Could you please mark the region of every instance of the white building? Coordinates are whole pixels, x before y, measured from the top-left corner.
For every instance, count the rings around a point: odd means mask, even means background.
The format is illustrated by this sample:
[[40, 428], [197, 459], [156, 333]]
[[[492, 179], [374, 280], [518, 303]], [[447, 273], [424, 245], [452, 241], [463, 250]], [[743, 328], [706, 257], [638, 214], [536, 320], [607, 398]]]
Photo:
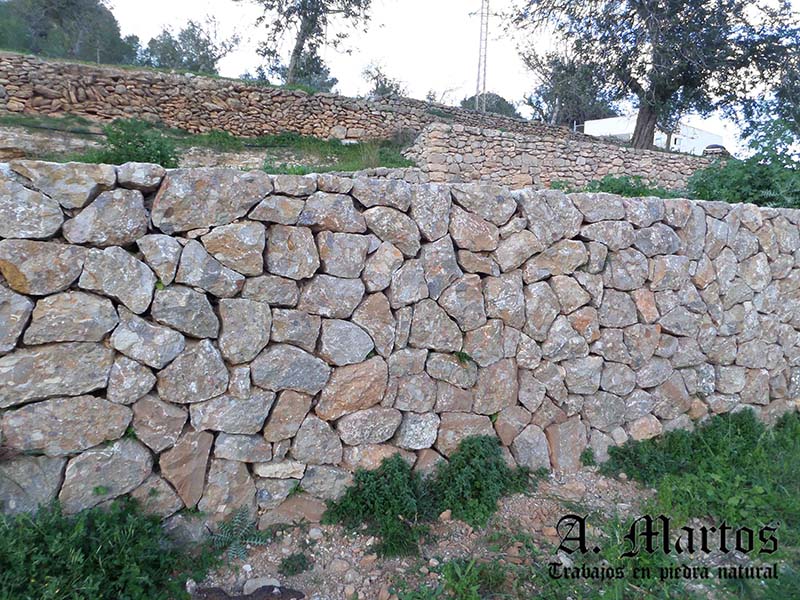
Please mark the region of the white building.
[[[678, 127], [678, 131], [671, 136], [669, 150], [698, 155], [702, 155], [704, 149], [710, 145], [723, 145], [723, 136], [681, 123]], [[630, 141], [634, 132], [636, 121], [636, 114], [632, 115], [585, 121], [583, 133], [599, 137], [611, 137], [625, 141]], [[655, 146], [667, 149], [667, 134], [657, 129], [655, 135]]]

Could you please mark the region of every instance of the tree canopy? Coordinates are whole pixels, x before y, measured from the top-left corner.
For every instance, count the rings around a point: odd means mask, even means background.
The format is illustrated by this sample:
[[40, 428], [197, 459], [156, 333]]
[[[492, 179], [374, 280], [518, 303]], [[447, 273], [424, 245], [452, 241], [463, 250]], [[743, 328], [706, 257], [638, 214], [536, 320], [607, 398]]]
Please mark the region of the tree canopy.
[[[332, 76], [329, 68], [314, 49], [303, 52], [297, 64], [293, 84], [321, 92], [331, 92], [339, 80]], [[270, 72], [277, 76], [282, 83], [288, 84], [288, 65], [280, 64], [270, 67]]]
[[171, 28], [164, 28], [158, 36], [150, 40], [141, 54], [140, 63], [148, 66], [179, 69], [204, 74], [217, 74], [217, 63], [238, 45], [238, 35], [224, 40], [219, 39], [216, 32], [216, 23], [212, 18], [204, 24], [191, 20], [175, 35]]
[[259, 54], [269, 59], [274, 63], [281, 64], [279, 53], [280, 42], [288, 31], [297, 30], [284, 77], [285, 84], [295, 84], [301, 71], [303, 57], [316, 56], [319, 48], [325, 45], [337, 46], [349, 36], [346, 29], [328, 38], [328, 27], [332, 20], [336, 19], [343, 22], [347, 28], [365, 26], [369, 19], [371, 0], [249, 0], [261, 6], [265, 12], [257, 19], [257, 24], [265, 25], [269, 37], [259, 45]]
[[95, 0], [9, 0], [0, 4], [0, 47], [27, 53], [89, 61], [123, 64], [136, 62], [139, 39], [135, 36], [122, 37], [118, 23], [103, 1]]
[[539, 84], [526, 98], [526, 104], [534, 111], [534, 118], [549, 124], [571, 127], [576, 123], [581, 124], [588, 120], [605, 118], [618, 115], [613, 105], [613, 100], [599, 76], [597, 68], [574, 57], [554, 52], [540, 55], [532, 50], [520, 53], [526, 65], [537, 77]]
[[[496, 93], [490, 92], [485, 93], [486, 107], [486, 112], [502, 115], [515, 118], [522, 118], [512, 103]], [[475, 109], [476, 104], [476, 95], [461, 100], [461, 108]]]
[[407, 93], [406, 87], [403, 82], [388, 75], [380, 65], [372, 64], [362, 71], [362, 76], [364, 80], [371, 84], [371, 88], [367, 94], [369, 98], [376, 99], [403, 96]]
[[787, 54], [791, 52], [792, 33], [798, 30], [789, 0], [586, 0], [579, 2], [568, 0], [524, 0], [515, 12], [513, 22], [524, 27], [547, 27], [556, 32], [570, 46], [576, 57], [597, 67], [599, 76], [613, 96], [634, 95], [638, 102], [638, 118], [632, 142], [635, 147], [652, 147], [656, 123], [669, 121], [669, 116], [692, 111], [705, 114], [714, 109], [738, 104], [755, 90], [773, 84], [778, 73], [783, 69]]

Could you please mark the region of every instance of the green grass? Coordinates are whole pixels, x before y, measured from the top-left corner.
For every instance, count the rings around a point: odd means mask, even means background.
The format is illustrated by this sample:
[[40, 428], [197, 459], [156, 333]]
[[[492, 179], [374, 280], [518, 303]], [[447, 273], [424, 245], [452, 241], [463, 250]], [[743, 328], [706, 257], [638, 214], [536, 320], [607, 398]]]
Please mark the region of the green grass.
[[62, 131], [80, 135], [99, 135], [99, 125], [81, 116], [68, 114], [63, 116], [34, 115], [18, 113], [8, 113], [0, 115], [0, 126], [22, 127]]
[[498, 440], [488, 436], [472, 436], [463, 440], [448, 462], [440, 464], [432, 477], [422, 479], [403, 459], [396, 455], [384, 460], [379, 468], [373, 471], [360, 470], [356, 472], [353, 484], [341, 499], [329, 503], [324, 520], [328, 523], [339, 523], [354, 531], [365, 526], [368, 533], [379, 538], [377, 550], [382, 555], [395, 555], [416, 554], [420, 540], [428, 533], [428, 524], [446, 509], [451, 509], [453, 517], [464, 521], [475, 527], [485, 526], [492, 514], [496, 511], [498, 499], [508, 494], [524, 491], [530, 487], [529, 472], [524, 469], [510, 469], [503, 460]]
[[551, 185], [551, 189], [558, 189], [568, 193], [581, 192], [603, 192], [628, 197], [639, 197], [654, 196], [662, 198], [673, 198], [685, 196], [685, 192], [649, 185], [641, 176], [616, 176], [608, 175], [599, 180], [592, 181], [582, 188], [574, 188], [566, 181], [554, 181]]
[[189, 576], [199, 581], [216, 561], [213, 554], [202, 548], [194, 552], [172, 548], [165, 537], [159, 518], [142, 514], [133, 501], [117, 501], [105, 508], [94, 508], [73, 516], [63, 515], [58, 506], [43, 508], [34, 516], [25, 514], [13, 517], [0, 517], [0, 600], [169, 600], [188, 597], [184, 584]]

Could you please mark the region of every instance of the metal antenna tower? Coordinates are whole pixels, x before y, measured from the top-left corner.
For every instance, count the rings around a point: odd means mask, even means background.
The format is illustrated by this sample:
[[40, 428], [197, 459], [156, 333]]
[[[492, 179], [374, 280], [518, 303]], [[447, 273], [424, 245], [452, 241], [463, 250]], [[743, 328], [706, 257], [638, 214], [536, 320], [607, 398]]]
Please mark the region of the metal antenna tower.
[[487, 55], [489, 20], [489, 0], [482, 0], [480, 15], [481, 20], [480, 25], [479, 59], [475, 100], [475, 110], [482, 112], [486, 112], [486, 88], [487, 66]]

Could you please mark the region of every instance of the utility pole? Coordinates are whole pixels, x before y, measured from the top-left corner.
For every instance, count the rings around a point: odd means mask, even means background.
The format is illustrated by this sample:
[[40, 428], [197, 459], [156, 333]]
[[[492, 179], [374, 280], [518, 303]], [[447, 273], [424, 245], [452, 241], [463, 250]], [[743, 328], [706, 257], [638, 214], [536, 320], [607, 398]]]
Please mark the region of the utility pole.
[[480, 15], [480, 28], [479, 57], [476, 92], [475, 99], [475, 110], [482, 112], [486, 112], [486, 94], [487, 60], [488, 33], [489, 25], [489, 0], [482, 0]]

